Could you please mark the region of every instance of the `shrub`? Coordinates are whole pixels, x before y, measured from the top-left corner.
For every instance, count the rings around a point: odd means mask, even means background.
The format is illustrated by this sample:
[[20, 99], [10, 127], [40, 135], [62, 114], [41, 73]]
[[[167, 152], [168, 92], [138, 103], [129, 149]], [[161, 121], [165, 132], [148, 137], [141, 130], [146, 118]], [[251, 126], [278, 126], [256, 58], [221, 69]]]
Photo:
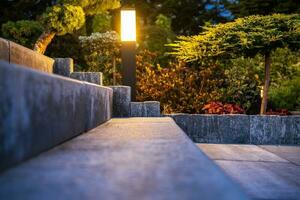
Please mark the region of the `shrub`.
[[240, 105], [246, 112], [248, 114], [256, 114], [259, 112], [260, 96], [260, 88], [261, 82], [259, 76], [255, 70], [244, 61], [243, 57], [238, 59], [232, 60], [226, 63], [222, 63], [222, 67], [224, 70], [224, 83], [219, 90], [221, 94], [220, 100], [223, 102], [231, 103]]
[[[94, 33], [90, 36], [80, 36], [79, 39], [83, 54], [84, 54], [84, 60], [88, 66], [83, 69], [89, 71], [95, 71], [102, 72], [104, 76], [104, 84], [107, 85], [117, 84], [120, 83], [121, 77], [120, 72], [119, 74], [120, 68], [120, 47], [121, 43], [118, 34], [114, 31], [109, 31], [105, 33]], [[116, 83], [113, 82], [115, 75]], [[114, 71], [114, 61], [116, 69]]]
[[296, 77], [296, 78], [289, 80], [284, 81], [279, 87], [275, 88], [276, 87], [271, 87], [269, 94], [270, 96], [270, 102], [271, 108], [276, 109], [300, 110], [300, 77]]
[[158, 52], [160, 56], [161, 57], [165, 52], [169, 50], [169, 48], [165, 46], [167, 45], [166, 44], [170, 43], [175, 39], [175, 35], [171, 28], [171, 19], [161, 14], [156, 17], [155, 25], [150, 25], [143, 28], [142, 29], [140, 37], [138, 40], [140, 41], [140, 48], [142, 49], [146, 49], [153, 52]]
[[68, 33], [72, 33], [76, 30], [77, 30], [84, 24], [85, 20], [85, 14], [80, 6], [74, 6], [66, 4], [62, 5], [57, 5], [50, 7], [48, 7], [44, 13], [42, 15], [40, 19], [41, 22], [46, 31], [49, 32], [54, 33], [58, 35], [64, 35]]
[[298, 14], [289, 15], [279, 14], [273, 14], [275, 15], [263, 16], [251, 16], [234, 20], [236, 21], [205, 28], [208, 29], [201, 34], [194, 36], [186, 37], [182, 36], [175, 44], [171, 44], [174, 48], [173, 54], [177, 56], [178, 58], [188, 62], [195, 62], [201, 64], [208, 62], [215, 59], [222, 59], [237, 58], [241, 56], [253, 56], [259, 53], [263, 54], [265, 57], [265, 79], [263, 95], [261, 106], [261, 114], [265, 113], [267, 108], [268, 92], [270, 78], [271, 56], [271, 52], [278, 48], [288, 46], [292, 49], [296, 49], [299, 48], [300, 34], [300, 15]]
[[34, 50], [42, 54], [44, 54], [48, 46], [51, 42], [55, 35], [63, 35], [72, 33], [80, 28], [84, 24], [85, 20], [85, 15], [82, 8], [79, 6], [74, 6], [67, 4], [62, 5], [56, 5], [47, 8], [45, 12], [40, 16], [40, 21], [44, 29], [44, 31], [40, 36], [36, 42], [34, 46]]
[[240, 106], [236, 104], [232, 104], [226, 103], [224, 104], [220, 102], [209, 102], [208, 104], [204, 105], [205, 106], [201, 109], [204, 110], [206, 114], [244, 114], [245, 112]]
[[194, 68], [183, 62], [170, 62], [168, 65], [163, 67], [158, 64], [157, 54], [155, 53], [144, 50], [137, 55], [137, 100], [141, 101], [150, 100], [156, 100], [161, 102], [162, 109], [164, 113], [180, 112], [193, 113], [203, 113], [202, 108], [205, 103], [214, 100], [218, 100], [220, 97], [220, 93], [218, 93], [217, 88], [221, 86], [223, 80], [220, 78], [222, 73], [216, 64], [206, 68]]
[[43, 29], [40, 23], [35, 21], [25, 20], [21, 20], [16, 22], [9, 21], [6, 23], [2, 25], [2, 34], [5, 38], [27, 47], [32, 49], [33, 45], [43, 31]]

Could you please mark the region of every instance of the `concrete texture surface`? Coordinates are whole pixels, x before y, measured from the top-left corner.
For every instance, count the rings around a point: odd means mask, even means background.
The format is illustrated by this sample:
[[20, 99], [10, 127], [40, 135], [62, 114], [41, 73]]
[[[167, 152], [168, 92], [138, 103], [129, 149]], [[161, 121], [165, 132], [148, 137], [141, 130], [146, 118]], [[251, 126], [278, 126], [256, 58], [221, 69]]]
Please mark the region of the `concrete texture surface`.
[[130, 111], [131, 93], [131, 88], [128, 86], [123, 86], [119, 85], [121, 86], [110, 86], [111, 89], [112, 87], [113, 93], [113, 117], [117, 118], [122, 117], [130, 117]]
[[249, 115], [214, 115], [192, 114], [172, 114], [167, 116], [172, 117], [176, 122], [187, 134], [194, 142], [205, 143], [241, 144], [300, 144], [300, 116], [271, 116]]
[[246, 161], [258, 161], [277, 162], [288, 162], [288, 161], [270, 152], [266, 151], [255, 145], [237, 145], [217, 144], [219, 145], [211, 144], [200, 144], [201, 149], [207, 154], [208, 154], [211, 159], [218, 160], [225, 160]]
[[161, 116], [160, 109], [160, 102], [156, 101], [146, 101], [142, 102], [131, 102], [130, 105], [130, 109], [131, 117], [159, 117]]
[[144, 101], [145, 117], [159, 117], [161, 116], [160, 109], [160, 102], [158, 101]]
[[102, 73], [100, 72], [73, 72], [70, 74], [70, 78], [76, 79], [81, 81], [85, 81], [91, 83], [93, 83], [99, 85], [103, 85], [103, 80]]
[[237, 182], [240, 183], [246, 193], [253, 199], [288, 199], [293, 200], [300, 199], [300, 166], [298, 162], [300, 155], [300, 147], [292, 146], [267, 146], [245, 145], [234, 145], [212, 144], [198, 144], [199, 148], [218, 164], [225, 172]]
[[35, 69], [44, 72], [49, 73], [53, 73], [53, 69], [54, 61], [53, 59], [38, 53], [32, 50], [20, 45], [5, 39], [1, 38], [0, 39], [0, 59], [4, 60], [10, 63], [18, 64], [23, 66]]
[[249, 116], [245, 115], [213, 115], [191, 114], [175, 114], [167, 116], [173, 117], [176, 122], [187, 134], [194, 142], [207, 143], [231, 143], [246, 144], [250, 143], [249, 125]]
[[63, 77], [39, 72], [31, 69], [10, 64], [6, 62], [0, 62], [0, 163], [0, 171], [50, 148], [83, 132], [95, 127], [111, 118], [112, 106], [112, 90], [109, 88], [78, 81]]
[[72, 58], [55, 58], [53, 73], [67, 77], [70, 77], [71, 73], [73, 73], [74, 69], [74, 63]]
[[298, 146], [282, 146], [264, 145], [259, 146], [259, 147], [264, 149], [277, 155], [284, 158], [284, 159], [288, 160], [288, 161], [300, 166], [300, 147]]
[[130, 116], [133, 117], [142, 117], [146, 115], [145, 113], [144, 104], [143, 102], [131, 102], [130, 105]]
[[47, 152], [16, 167], [6, 171], [0, 175], [0, 199], [14, 199], [31, 200], [50, 199], [63, 200], [70, 199], [74, 200], [81, 199], [123, 199], [160, 200], [221, 199], [238, 200], [247, 199], [239, 186], [234, 183], [210, 160], [201, 152], [175, 123], [171, 118], [127, 118], [125, 119], [114, 119]]
[[252, 144], [300, 144], [300, 116], [282, 116], [284, 117], [278, 116], [250, 116], [250, 138]]

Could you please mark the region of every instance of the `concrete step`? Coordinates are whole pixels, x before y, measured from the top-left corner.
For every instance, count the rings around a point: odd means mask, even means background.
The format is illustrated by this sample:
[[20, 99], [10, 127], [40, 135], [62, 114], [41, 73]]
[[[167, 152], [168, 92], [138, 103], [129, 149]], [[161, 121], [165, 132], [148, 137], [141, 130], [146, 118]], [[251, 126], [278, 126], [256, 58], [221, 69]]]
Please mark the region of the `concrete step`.
[[207, 199], [248, 199], [240, 189], [239, 185], [233, 182], [207, 157], [196, 146], [175, 123], [172, 118], [137, 118], [113, 119], [85, 134], [79, 136], [14, 168], [6, 171], [0, 175], [0, 199], [31, 199], [50, 199], [63, 200], [70, 199], [74, 200], [79, 199], [168, 199], [172, 200]]

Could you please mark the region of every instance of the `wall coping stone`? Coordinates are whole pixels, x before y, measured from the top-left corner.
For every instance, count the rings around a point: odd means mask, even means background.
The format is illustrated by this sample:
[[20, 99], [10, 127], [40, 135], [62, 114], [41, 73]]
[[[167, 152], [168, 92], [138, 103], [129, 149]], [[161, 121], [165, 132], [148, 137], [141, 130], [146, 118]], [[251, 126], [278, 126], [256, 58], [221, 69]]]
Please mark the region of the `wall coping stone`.
[[112, 98], [113, 92], [111, 88], [76, 80], [53, 74], [49, 74], [24, 67], [15, 65], [0, 61], [0, 159], [0, 171], [12, 166], [24, 160], [34, 156], [80, 134], [93, 128], [108, 120], [112, 117]]
[[279, 144], [286, 145], [300, 145], [300, 116], [294, 115], [287, 116], [269, 115], [254, 115], [234, 114], [224, 115], [202, 114], [193, 114], [177, 113], [175, 114], [169, 114], [165, 115], [173, 118], [176, 122], [194, 142], [201, 143], [225, 143], [248, 144], [270, 144], [279, 145]]
[[37, 52], [18, 44], [0, 37], [0, 59], [4, 60], [10, 63], [17, 64], [30, 68], [31, 68], [48, 73], [53, 73], [54, 59], [51, 58]]

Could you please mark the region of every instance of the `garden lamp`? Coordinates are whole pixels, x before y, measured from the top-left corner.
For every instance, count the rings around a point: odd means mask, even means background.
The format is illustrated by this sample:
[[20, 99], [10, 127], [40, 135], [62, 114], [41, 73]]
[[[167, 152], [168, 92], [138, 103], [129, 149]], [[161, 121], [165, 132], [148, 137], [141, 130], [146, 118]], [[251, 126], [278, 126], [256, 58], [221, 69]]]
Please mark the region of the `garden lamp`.
[[121, 49], [122, 69], [123, 85], [130, 86], [131, 88], [131, 98], [134, 102], [135, 101], [136, 91], [136, 13], [135, 9], [131, 9], [125, 8], [127, 9], [121, 9], [121, 38], [122, 44]]

